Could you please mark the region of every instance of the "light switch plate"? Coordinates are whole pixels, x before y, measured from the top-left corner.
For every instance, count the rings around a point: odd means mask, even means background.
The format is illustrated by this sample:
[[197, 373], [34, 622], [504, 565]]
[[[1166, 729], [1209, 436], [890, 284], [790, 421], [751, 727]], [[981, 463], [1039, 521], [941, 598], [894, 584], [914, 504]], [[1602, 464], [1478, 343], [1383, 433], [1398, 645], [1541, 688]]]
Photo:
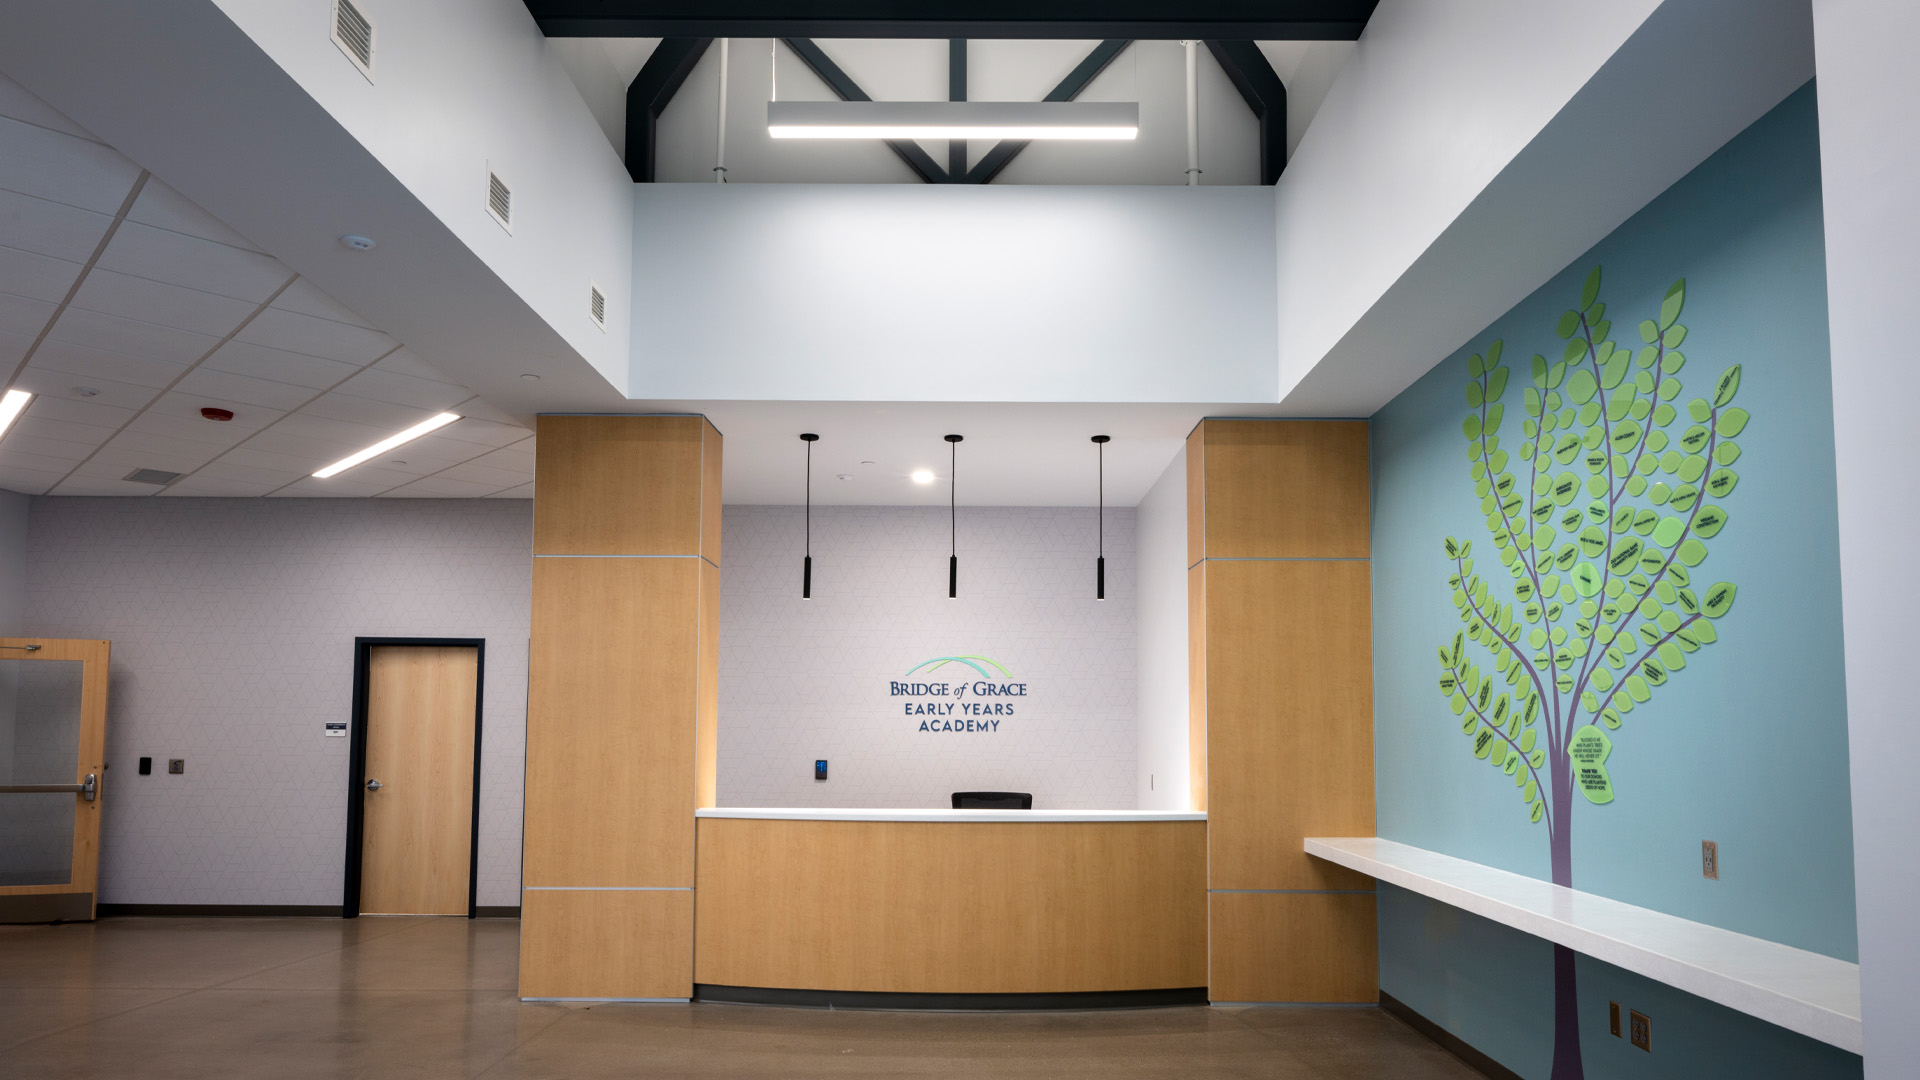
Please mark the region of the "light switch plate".
[[1617, 1002], [1609, 1001], [1609, 1024], [1610, 1034], [1617, 1038], [1622, 1035], [1621, 1016], [1620, 1006]]

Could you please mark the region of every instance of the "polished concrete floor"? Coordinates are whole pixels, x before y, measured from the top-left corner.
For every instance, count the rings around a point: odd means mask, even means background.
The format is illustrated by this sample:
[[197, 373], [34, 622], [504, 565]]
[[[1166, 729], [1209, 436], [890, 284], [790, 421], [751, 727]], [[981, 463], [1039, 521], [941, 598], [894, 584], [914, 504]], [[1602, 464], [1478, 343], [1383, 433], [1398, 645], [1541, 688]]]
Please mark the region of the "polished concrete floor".
[[365, 918], [351, 921], [310, 919], [111, 919], [88, 925], [0, 928], [0, 1077], [46, 1080], [75, 1077], [300, 1080], [304, 1078], [729, 1078], [890, 1077], [960, 1078], [1366, 1078], [1471, 1080], [1479, 1075], [1398, 1021], [1375, 1008], [1181, 1008], [1075, 1013], [980, 1014], [830, 1011], [743, 1006], [520, 1004], [515, 995], [518, 922], [509, 920]]

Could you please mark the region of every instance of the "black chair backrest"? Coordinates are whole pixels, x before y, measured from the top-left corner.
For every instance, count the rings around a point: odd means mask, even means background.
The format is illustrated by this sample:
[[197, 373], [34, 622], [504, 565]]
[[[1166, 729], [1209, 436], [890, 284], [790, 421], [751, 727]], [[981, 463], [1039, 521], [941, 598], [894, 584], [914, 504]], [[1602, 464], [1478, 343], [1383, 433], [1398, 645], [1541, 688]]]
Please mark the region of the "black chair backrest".
[[1032, 810], [1032, 793], [980, 791], [952, 792], [952, 809], [1007, 809]]

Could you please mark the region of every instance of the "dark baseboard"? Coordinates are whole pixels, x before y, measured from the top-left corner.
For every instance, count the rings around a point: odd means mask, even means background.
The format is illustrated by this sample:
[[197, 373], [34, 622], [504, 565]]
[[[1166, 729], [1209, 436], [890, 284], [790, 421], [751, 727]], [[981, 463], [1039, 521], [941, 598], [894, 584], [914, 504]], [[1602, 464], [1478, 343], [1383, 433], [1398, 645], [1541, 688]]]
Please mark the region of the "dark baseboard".
[[521, 914], [521, 907], [517, 905], [486, 906], [482, 905], [475, 908], [474, 918], [519, 918]]
[[101, 918], [116, 917], [313, 917], [340, 918], [342, 910], [339, 905], [210, 905], [188, 904], [138, 904], [102, 903], [97, 905], [97, 916]]
[[1024, 1011], [1135, 1008], [1207, 1004], [1206, 987], [1126, 991], [1043, 993], [901, 993], [769, 988], [695, 984], [693, 1000], [704, 1002], [840, 1009], [969, 1011]]
[[1379, 994], [1379, 1003], [1382, 1009], [1406, 1023], [1491, 1080], [1524, 1080], [1519, 1075], [1383, 990]]

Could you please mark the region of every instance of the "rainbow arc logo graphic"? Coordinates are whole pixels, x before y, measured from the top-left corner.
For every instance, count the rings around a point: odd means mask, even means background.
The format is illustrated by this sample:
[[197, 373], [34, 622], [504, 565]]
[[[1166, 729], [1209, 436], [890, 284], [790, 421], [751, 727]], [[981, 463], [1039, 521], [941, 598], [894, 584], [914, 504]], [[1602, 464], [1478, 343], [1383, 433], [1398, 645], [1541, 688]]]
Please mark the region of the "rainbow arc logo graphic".
[[1011, 673], [1000, 663], [987, 657], [974, 655], [936, 657], [920, 663], [909, 669], [906, 675], [910, 676], [923, 670], [929, 674], [950, 663], [961, 663], [971, 668], [984, 678], [993, 678], [992, 673], [981, 664], [989, 665], [1004, 678], [1011, 678]]

